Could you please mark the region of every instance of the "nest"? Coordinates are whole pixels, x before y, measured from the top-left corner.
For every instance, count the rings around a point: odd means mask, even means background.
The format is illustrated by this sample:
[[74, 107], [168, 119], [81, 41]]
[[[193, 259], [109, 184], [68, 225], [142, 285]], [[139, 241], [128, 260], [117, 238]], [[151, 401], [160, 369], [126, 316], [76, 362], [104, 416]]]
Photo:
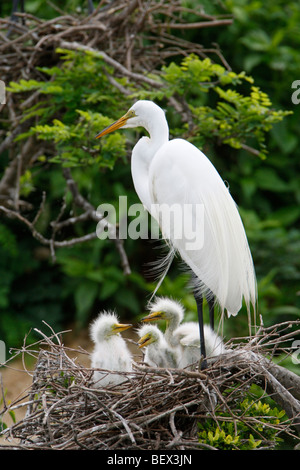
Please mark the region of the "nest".
[[[228, 420], [242, 420], [246, 426], [253, 426], [251, 418], [236, 414], [237, 403], [243, 400], [251, 385], [255, 383], [271, 393], [274, 399], [283, 406], [290, 419], [275, 426], [277, 433], [284, 432], [295, 436], [295, 429], [299, 430], [300, 396], [299, 377], [265, 359], [258, 351], [259, 341], [238, 346], [227, 354], [210, 361], [206, 371], [173, 369], [151, 368], [142, 363], [135, 364], [135, 371], [129, 374], [123, 373], [125, 382], [110, 388], [94, 388], [92, 381], [93, 370], [82, 366], [77, 359], [71, 358], [75, 353], [82, 354], [83, 350], [74, 351], [64, 346], [58, 333], [47, 337], [43, 334], [44, 338], [33, 351], [32, 346], [23, 348], [19, 353], [29, 353], [37, 356], [31, 389], [25, 393], [23, 404], [18, 401], [7, 406], [4, 399], [3, 415], [21, 406], [26, 408], [26, 417], [3, 431], [7, 444], [1, 444], [1, 448], [8, 446], [18, 449], [58, 449], [153, 450], [192, 450], [211, 447], [198, 441], [198, 424], [210, 417], [218, 422], [220, 411], [227, 411]], [[272, 444], [260, 436], [268, 449]]]

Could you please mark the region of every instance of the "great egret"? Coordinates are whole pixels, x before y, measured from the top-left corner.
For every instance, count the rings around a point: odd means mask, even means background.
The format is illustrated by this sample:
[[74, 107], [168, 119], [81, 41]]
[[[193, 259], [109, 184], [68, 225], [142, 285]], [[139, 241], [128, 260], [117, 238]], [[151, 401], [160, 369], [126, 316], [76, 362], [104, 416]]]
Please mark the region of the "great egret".
[[144, 322], [149, 322], [162, 320], [166, 320], [166, 327], [164, 335], [167, 342], [171, 347], [177, 347], [179, 344], [178, 339], [174, 336], [174, 332], [178, 327], [182, 321], [184, 317], [184, 310], [181, 304], [174, 300], [164, 297], [157, 297], [154, 301], [150, 303], [149, 308], [150, 313], [141, 320]]
[[[132, 178], [138, 196], [148, 211], [159, 223], [162, 232], [174, 252], [178, 251], [184, 261], [191, 269], [197, 280], [197, 291], [195, 297], [197, 305], [201, 343], [201, 355], [206, 356], [204, 339], [202, 301], [204, 295], [212, 302], [214, 296], [220, 307], [222, 315], [226, 309], [229, 315], [236, 315], [240, 309], [244, 298], [250, 319], [251, 303], [255, 313], [256, 299], [256, 278], [252, 258], [244, 228], [236, 205], [221, 177], [208, 158], [198, 149], [186, 140], [180, 139], [169, 140], [169, 130], [164, 111], [152, 101], [142, 100], [136, 102], [125, 115], [99, 133], [95, 138], [99, 138], [119, 128], [130, 128], [142, 126], [148, 131], [150, 137], [142, 137], [133, 148], [131, 163]], [[196, 229], [195, 234], [203, 234], [201, 247], [194, 248], [191, 243], [190, 232], [183, 230], [182, 236], [177, 236], [176, 230], [181, 227], [185, 228], [185, 220]], [[158, 210], [164, 206], [183, 208], [177, 212], [178, 218], [171, 227]]]
[[[92, 340], [95, 344], [94, 350], [91, 356], [91, 367], [113, 371], [128, 372], [132, 371], [132, 357], [130, 352], [127, 347], [126, 343], [119, 333], [131, 327], [131, 324], [120, 324], [117, 315], [111, 312], [102, 312], [93, 322], [90, 327], [90, 335]], [[122, 375], [114, 374], [110, 374], [105, 371], [95, 371], [93, 377], [96, 387], [105, 387], [109, 385], [115, 385], [121, 383], [125, 380]]]
[[144, 325], [138, 330], [138, 334], [140, 337], [138, 344], [139, 348], [146, 348], [146, 350], [144, 358], [144, 362], [152, 366], [163, 367], [169, 367], [176, 368], [178, 363], [178, 359], [177, 353], [174, 349], [170, 348], [166, 341], [162, 332], [156, 325]]

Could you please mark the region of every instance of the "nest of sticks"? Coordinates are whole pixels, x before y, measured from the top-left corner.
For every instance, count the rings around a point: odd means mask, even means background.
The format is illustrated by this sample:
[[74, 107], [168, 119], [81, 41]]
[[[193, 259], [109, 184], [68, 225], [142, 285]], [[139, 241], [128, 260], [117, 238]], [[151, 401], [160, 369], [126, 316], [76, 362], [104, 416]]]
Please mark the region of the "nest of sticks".
[[[81, 350], [71, 350], [62, 343], [61, 335], [53, 333], [49, 338], [42, 332], [43, 340], [32, 346], [24, 346], [17, 354], [29, 354], [37, 359], [30, 390], [25, 391], [23, 399], [7, 405], [3, 396], [4, 407], [1, 413], [4, 422], [6, 414], [20, 407], [26, 407], [26, 417], [3, 431], [0, 448], [72, 450], [76, 449], [129, 450], [189, 450], [211, 448], [206, 444], [198, 443], [198, 423], [210, 418], [218, 422], [221, 412], [227, 411], [228, 419], [234, 422], [240, 420], [251, 429], [253, 418], [237, 414], [237, 404], [244, 399], [253, 383], [257, 384], [287, 412], [288, 420], [274, 425], [277, 433], [288, 433], [296, 439], [300, 429], [300, 377], [274, 363], [261, 354], [261, 347], [277, 349], [284, 339], [291, 338], [290, 322], [262, 330], [250, 341], [236, 345], [229, 353], [209, 361], [206, 371], [152, 368], [142, 363], [136, 363], [134, 372], [125, 375], [125, 382], [110, 388], [93, 388], [92, 379], [93, 370], [82, 366], [74, 354], [89, 354]], [[268, 442], [261, 434], [262, 443], [267, 448], [275, 444]]]

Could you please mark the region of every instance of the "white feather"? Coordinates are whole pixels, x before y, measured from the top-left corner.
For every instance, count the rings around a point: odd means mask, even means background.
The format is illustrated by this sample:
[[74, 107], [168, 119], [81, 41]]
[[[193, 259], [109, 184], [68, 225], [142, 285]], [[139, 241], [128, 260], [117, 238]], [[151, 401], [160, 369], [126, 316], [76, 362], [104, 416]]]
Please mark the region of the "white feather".
[[[185, 368], [199, 361], [201, 356], [200, 351], [200, 338], [198, 324], [194, 322], [185, 322], [173, 333], [178, 339], [182, 348], [182, 354], [177, 367]], [[224, 353], [226, 350], [222, 339], [213, 331], [209, 325], [204, 325], [204, 334], [207, 357], [217, 356]]]
[[158, 312], [162, 312], [162, 317], [166, 322], [166, 327], [164, 336], [169, 346], [173, 348], [179, 345], [177, 338], [173, 334], [176, 329], [182, 321], [184, 317], [184, 309], [180, 302], [170, 299], [166, 297], [158, 297], [150, 303], [148, 307], [150, 313]]
[[178, 360], [177, 351], [171, 348], [168, 344], [163, 334], [156, 325], [151, 325], [145, 324], [138, 330], [138, 334], [141, 339], [145, 335], [151, 335], [153, 341], [149, 345], [145, 347], [145, 351], [144, 362], [150, 366], [159, 367], [169, 367], [173, 368], [177, 367]]
[[96, 387], [105, 387], [122, 383], [126, 378], [122, 375], [114, 374], [110, 374], [106, 371], [112, 371], [128, 372], [132, 371], [132, 357], [130, 352], [127, 347], [126, 343], [119, 333], [115, 334], [112, 334], [113, 326], [117, 323], [119, 323], [118, 318], [114, 313], [108, 312], [102, 312], [90, 326], [90, 335], [92, 340], [95, 344], [94, 349], [91, 355], [91, 367], [97, 369], [104, 369], [105, 371], [94, 371], [93, 377]]
[[[203, 227], [198, 227], [199, 231], [204, 229], [202, 249], [187, 250], [186, 246], [189, 241], [185, 236], [175, 239], [174, 234], [169, 232], [169, 237], [183, 259], [196, 275], [200, 281], [199, 286], [201, 293], [206, 294], [208, 290], [213, 291], [222, 310], [227, 309], [228, 314], [237, 314], [241, 307], [243, 296], [248, 308], [251, 302], [255, 307], [256, 291], [256, 284], [253, 264], [243, 225], [236, 206], [228, 190], [213, 166], [204, 154], [191, 144], [181, 139], [176, 139], [165, 144], [156, 154], [151, 164], [149, 171], [150, 188], [153, 201], [157, 204], [165, 203], [172, 205], [204, 204], [204, 212]], [[176, 182], [170, 191], [170, 180]]]

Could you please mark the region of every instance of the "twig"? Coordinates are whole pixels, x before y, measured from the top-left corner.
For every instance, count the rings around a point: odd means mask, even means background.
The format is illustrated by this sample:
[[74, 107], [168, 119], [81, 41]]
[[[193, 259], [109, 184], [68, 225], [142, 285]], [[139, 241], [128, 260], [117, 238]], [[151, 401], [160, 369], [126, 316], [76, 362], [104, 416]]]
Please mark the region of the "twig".
[[212, 27], [228, 25], [232, 24], [233, 20], [229, 19], [221, 19], [219, 20], [213, 20], [205, 22], [187, 23], [182, 24], [180, 23], [166, 23], [165, 25], [160, 25], [156, 28], [164, 26], [165, 28], [176, 29], [198, 29]]
[[108, 64], [114, 67], [114, 69], [121, 73], [122, 76], [127, 76], [138, 82], [143, 82], [149, 85], [154, 88], [159, 88], [162, 86], [159, 82], [141, 74], [133, 72], [131, 72], [125, 67], [114, 59], [109, 56], [106, 52], [102, 51], [98, 51], [89, 47], [76, 42], [60, 41], [60, 47], [73, 50], [93, 52], [94, 56], [102, 59]]

